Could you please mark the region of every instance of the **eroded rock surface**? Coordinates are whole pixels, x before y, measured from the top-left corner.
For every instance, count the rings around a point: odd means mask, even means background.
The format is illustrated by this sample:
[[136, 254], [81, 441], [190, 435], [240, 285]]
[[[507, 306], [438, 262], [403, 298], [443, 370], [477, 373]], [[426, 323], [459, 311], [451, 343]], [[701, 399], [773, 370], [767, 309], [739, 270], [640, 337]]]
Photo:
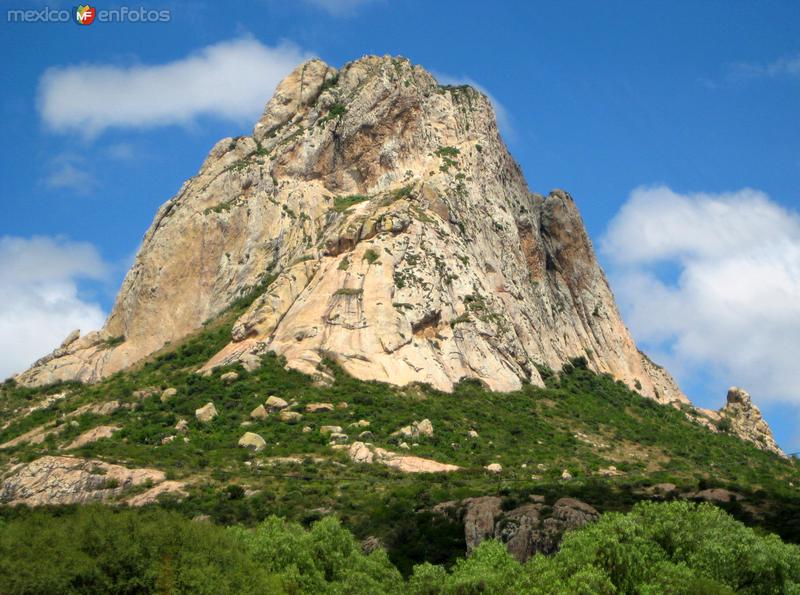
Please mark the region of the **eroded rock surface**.
[[547, 507], [541, 497], [507, 511], [502, 510], [502, 499], [496, 496], [485, 496], [448, 504], [463, 520], [467, 551], [470, 552], [486, 539], [497, 539], [503, 542], [514, 557], [523, 562], [536, 553], [550, 554], [556, 551], [565, 532], [574, 529], [579, 528], [600, 518], [598, 511], [588, 504], [573, 498], [562, 498], [556, 501], [552, 507]]
[[108, 499], [121, 495], [128, 488], [149, 483], [161, 483], [166, 477], [162, 471], [147, 468], [133, 469], [96, 460], [65, 456], [46, 456], [29, 463], [15, 466], [4, 476], [0, 485], [0, 503], [13, 505], [24, 504], [31, 506], [55, 504], [69, 504]]

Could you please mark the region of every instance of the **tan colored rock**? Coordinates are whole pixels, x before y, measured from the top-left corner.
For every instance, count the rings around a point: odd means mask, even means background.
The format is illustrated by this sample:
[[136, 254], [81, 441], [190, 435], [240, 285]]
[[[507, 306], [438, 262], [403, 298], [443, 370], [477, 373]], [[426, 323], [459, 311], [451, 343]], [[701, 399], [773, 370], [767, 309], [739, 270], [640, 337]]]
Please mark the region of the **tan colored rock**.
[[259, 435], [251, 432], [247, 432], [239, 439], [238, 446], [258, 452], [266, 448], [266, 441]]
[[304, 426], [302, 429], [302, 433], [308, 433], [312, 432], [312, 428], [309, 426]]
[[82, 415], [89, 414], [104, 416], [111, 415], [118, 410], [121, 406], [120, 402], [116, 400], [112, 400], [106, 402], [86, 404], [69, 413], [65, 414], [65, 418], [69, 418], [78, 417]]
[[751, 442], [760, 449], [777, 454], [784, 457], [786, 456], [775, 441], [770, 427], [763, 418], [759, 409], [753, 402], [748, 392], [738, 387], [731, 387], [727, 394], [726, 405], [719, 411], [720, 419], [717, 423], [718, 428], [723, 420], [727, 420], [731, 432], [742, 439]]
[[182, 419], [177, 422], [174, 429], [180, 433], [185, 433], [188, 431], [189, 423], [186, 419]]
[[484, 468], [491, 473], [497, 474], [501, 473], [503, 469], [501, 464], [497, 463], [491, 463]]
[[362, 464], [370, 464], [373, 462], [374, 456], [371, 450], [362, 442], [354, 442], [349, 446], [348, 454], [351, 460], [356, 463]]
[[220, 376], [220, 380], [224, 383], [229, 384], [234, 382], [239, 379], [239, 374], [233, 370], [229, 372], [225, 373]]
[[334, 410], [334, 405], [331, 403], [313, 403], [306, 405], [306, 412], [310, 413], [327, 412]]
[[379, 463], [405, 473], [444, 473], [458, 471], [460, 467], [414, 456], [403, 455], [377, 447], [367, 443], [357, 441], [350, 445], [337, 444], [330, 447], [335, 449], [340, 448], [348, 450], [348, 454], [353, 461], [359, 463]]
[[564, 469], [561, 475], [561, 479], [565, 481], [571, 480], [573, 477], [571, 473], [566, 469]]
[[115, 426], [98, 426], [81, 434], [63, 448], [67, 450], [78, 448], [102, 439], [113, 437], [111, 436], [122, 428]]
[[328, 425], [320, 426], [320, 434], [342, 433], [342, 430], [341, 426]]
[[164, 495], [168, 495], [180, 499], [189, 495], [185, 488], [186, 486], [184, 482], [172, 480], [166, 480], [140, 494], [129, 498], [126, 502], [129, 506], [138, 507], [155, 503]]
[[479, 438], [479, 435], [477, 431], [473, 430], [469, 430], [467, 434], [468, 438], [472, 439], [476, 439]]
[[288, 403], [283, 399], [273, 395], [272, 395], [267, 398], [265, 403], [268, 410], [272, 412], [277, 412], [288, 407]]
[[416, 440], [422, 437], [433, 437], [433, 426], [429, 419], [424, 419], [420, 421], [414, 421], [409, 425], [403, 427], [392, 433], [392, 436], [398, 436], [410, 440]]
[[51, 423], [38, 426], [0, 445], [0, 449], [12, 448], [21, 444], [41, 444], [49, 434], [56, 434], [60, 432], [60, 428], [56, 427], [54, 423]]
[[176, 439], [176, 435], [168, 435], [161, 439], [161, 445], [166, 445], [171, 443]]
[[195, 416], [197, 420], [201, 423], [208, 423], [217, 417], [218, 413], [213, 403], [210, 402], [195, 411]]
[[250, 417], [255, 420], [262, 420], [268, 418], [268, 413], [266, 409], [263, 405], [259, 405], [254, 409], [250, 413]]
[[[286, 357], [288, 367], [315, 374], [324, 357], [332, 358], [354, 377], [403, 385], [420, 381], [449, 392], [462, 378], [477, 378], [493, 390], [516, 390], [525, 381], [542, 386], [536, 363], [558, 370], [570, 358], [587, 355], [591, 369], [609, 374], [662, 403], [686, 399], [668, 373], [640, 354], [621, 319], [574, 202], [565, 191], [554, 191], [546, 197], [530, 193], [521, 171], [500, 138], [490, 100], [480, 91], [466, 87], [442, 88], [428, 71], [401, 58], [368, 56], [334, 69], [316, 59], [303, 64], [282, 81], [250, 136], [223, 139], [213, 147], [199, 171], [156, 214], [103, 329], [60, 347], [18, 377], [20, 384], [39, 385], [59, 380], [95, 381], [131, 365], [171, 342], [178, 342], [262, 281], [267, 269], [278, 275], [233, 326], [231, 341], [204, 369], [235, 362], [256, 370], [262, 354], [273, 351]], [[332, 196], [365, 195], [370, 199], [340, 213]], [[347, 109], [340, 117], [330, 111], [340, 103]]]
[[177, 389], [172, 387], [165, 389], [162, 393], [160, 398], [163, 403], [173, 398], [177, 395]]
[[371, 423], [367, 420], [362, 419], [351, 424], [352, 427], [362, 427], [360, 428], [369, 427]]
[[329, 435], [330, 440], [332, 444], [342, 444], [347, 443], [349, 439], [347, 435], [343, 433], [339, 432], [334, 432]]
[[291, 411], [281, 411], [279, 417], [280, 420], [286, 423], [293, 424], [299, 423], [302, 419], [302, 415], [300, 413]]
[[338, 409], [347, 409], [349, 408], [349, 404], [346, 402], [343, 401], [338, 403], [337, 402], [336, 407]]
[[148, 483], [156, 483], [165, 480], [164, 472], [153, 469], [131, 469], [95, 460], [64, 456], [44, 456], [30, 463], [17, 465], [4, 477], [0, 486], [0, 503], [13, 505], [24, 504], [31, 506], [74, 504], [116, 497], [131, 487]]

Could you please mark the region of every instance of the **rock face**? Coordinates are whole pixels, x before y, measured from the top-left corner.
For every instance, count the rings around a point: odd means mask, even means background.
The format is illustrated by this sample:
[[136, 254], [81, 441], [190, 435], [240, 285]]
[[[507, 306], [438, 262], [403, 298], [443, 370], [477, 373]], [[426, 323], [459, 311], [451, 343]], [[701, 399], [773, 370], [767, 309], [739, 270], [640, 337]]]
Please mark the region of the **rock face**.
[[[440, 86], [430, 73], [402, 58], [368, 56], [335, 69], [316, 59], [302, 64], [280, 84], [251, 136], [222, 139], [211, 151], [199, 172], [159, 209], [102, 331], [69, 340], [16, 379], [23, 384], [36, 385], [62, 380], [94, 381], [130, 365], [168, 343], [181, 339], [244, 294], [257, 290], [261, 294], [234, 325], [230, 343], [207, 364], [207, 368], [240, 360], [248, 370], [258, 365], [258, 356], [271, 350], [286, 357], [289, 367], [315, 374], [323, 357], [331, 357], [354, 376], [402, 385], [421, 381], [448, 392], [462, 378], [477, 378], [494, 390], [517, 390], [524, 380], [542, 386], [538, 365], [557, 370], [572, 357], [586, 357], [592, 370], [609, 373], [645, 395], [663, 402], [686, 399], [668, 373], [640, 354], [621, 319], [572, 197], [560, 189], [543, 196], [529, 192], [521, 171], [500, 139], [490, 101], [474, 88]], [[268, 276], [276, 277], [267, 288], [261, 285]]]
[[128, 488], [147, 483], [159, 483], [165, 479], [165, 473], [154, 469], [129, 469], [122, 466], [105, 463], [101, 461], [62, 456], [45, 456], [30, 463], [18, 465], [10, 470], [0, 485], [0, 504], [25, 504], [31, 506], [50, 504], [71, 504], [106, 499], [120, 495]]
[[348, 455], [354, 463], [379, 463], [404, 473], [447, 473], [461, 470], [458, 466], [419, 457], [399, 454], [362, 442], [353, 442], [348, 449]]
[[731, 432], [743, 439], [754, 443], [758, 448], [784, 456], [783, 452], [774, 440], [770, 427], [762, 417], [759, 409], [752, 401], [749, 393], [739, 387], [731, 387], [728, 391], [726, 404], [720, 411], [721, 418], [729, 421]]
[[494, 496], [486, 496], [466, 500], [461, 503], [467, 551], [470, 552], [486, 539], [497, 539], [505, 543], [510, 553], [522, 563], [536, 553], [550, 554], [556, 551], [563, 535], [566, 531], [579, 528], [600, 518], [598, 511], [591, 506], [579, 500], [571, 498], [562, 498], [557, 500], [547, 515], [545, 505], [541, 502], [533, 502], [504, 512], [501, 507], [501, 498]]

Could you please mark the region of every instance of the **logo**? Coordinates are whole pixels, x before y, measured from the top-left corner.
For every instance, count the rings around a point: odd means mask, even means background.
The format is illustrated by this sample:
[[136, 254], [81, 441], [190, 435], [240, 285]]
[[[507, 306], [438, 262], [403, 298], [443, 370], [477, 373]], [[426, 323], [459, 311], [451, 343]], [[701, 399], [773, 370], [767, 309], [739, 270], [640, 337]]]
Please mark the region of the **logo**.
[[88, 5], [80, 5], [75, 8], [74, 11], [75, 22], [80, 25], [89, 25], [94, 22], [96, 15], [96, 9], [87, 4]]

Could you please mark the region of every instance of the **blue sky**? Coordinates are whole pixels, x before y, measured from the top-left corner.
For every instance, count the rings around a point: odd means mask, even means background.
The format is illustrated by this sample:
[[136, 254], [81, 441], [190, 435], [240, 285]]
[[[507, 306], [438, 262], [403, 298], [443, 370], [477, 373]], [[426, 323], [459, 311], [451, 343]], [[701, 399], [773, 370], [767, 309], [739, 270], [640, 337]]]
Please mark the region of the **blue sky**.
[[800, 351], [800, 6], [798, 2], [480, 2], [361, 0], [311, 0], [222, 3], [154, 2], [142, 6], [171, 12], [170, 22], [142, 24], [7, 23], [8, 9], [71, 8], [71, 2], [2, 1], [0, 45], [6, 58], [0, 74], [3, 142], [0, 148], [0, 375], [11, 373], [24, 361], [51, 349], [71, 327], [101, 322], [157, 208], [194, 174], [212, 145], [222, 137], [249, 133], [279, 76], [296, 61], [315, 54], [336, 67], [363, 54], [402, 54], [446, 80], [473, 81], [491, 95], [503, 116], [503, 131], [534, 192], [565, 187], [576, 198], [632, 331], [641, 344], [675, 373], [688, 395], [701, 406], [720, 407], [729, 384], [743, 384], [760, 404], [784, 449], [800, 451], [800, 375], [794, 371]]

